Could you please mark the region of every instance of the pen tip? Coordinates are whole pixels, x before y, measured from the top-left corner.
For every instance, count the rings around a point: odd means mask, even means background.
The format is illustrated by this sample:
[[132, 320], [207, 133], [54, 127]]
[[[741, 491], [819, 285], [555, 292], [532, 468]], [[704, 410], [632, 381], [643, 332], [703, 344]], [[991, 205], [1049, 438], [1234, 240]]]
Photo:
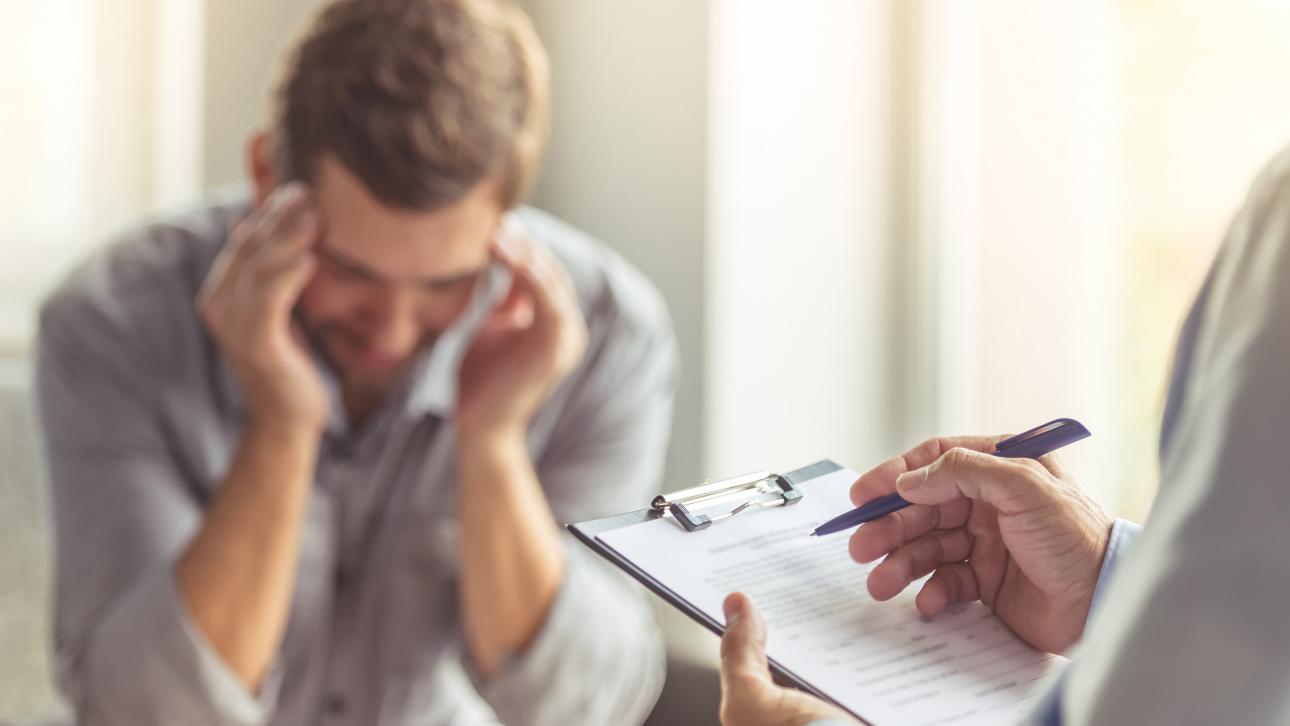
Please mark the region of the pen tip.
[[809, 534], [809, 536], [813, 537], [817, 536], [817, 533], [815, 531], [811, 531]]

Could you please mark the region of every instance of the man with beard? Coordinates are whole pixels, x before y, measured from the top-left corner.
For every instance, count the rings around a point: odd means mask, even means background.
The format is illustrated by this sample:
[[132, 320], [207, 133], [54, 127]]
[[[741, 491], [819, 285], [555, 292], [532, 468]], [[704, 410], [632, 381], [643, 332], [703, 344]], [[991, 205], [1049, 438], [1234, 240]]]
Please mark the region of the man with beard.
[[677, 372], [675, 346], [665, 307], [650, 284], [609, 250], [543, 212], [517, 206], [535, 170], [546, 123], [546, 58], [526, 18], [505, 0], [337, 0], [322, 10], [292, 54], [277, 92], [273, 122], [247, 144], [252, 192], [132, 231], [73, 275], [42, 309], [37, 385], [56, 513], [58, 549], [56, 648], [60, 683], [84, 724], [428, 724], [500, 720], [510, 724], [626, 723], [644, 720], [661, 686], [663, 654], [651, 614], [640, 594], [565, 540], [558, 524], [636, 506], [658, 487]]

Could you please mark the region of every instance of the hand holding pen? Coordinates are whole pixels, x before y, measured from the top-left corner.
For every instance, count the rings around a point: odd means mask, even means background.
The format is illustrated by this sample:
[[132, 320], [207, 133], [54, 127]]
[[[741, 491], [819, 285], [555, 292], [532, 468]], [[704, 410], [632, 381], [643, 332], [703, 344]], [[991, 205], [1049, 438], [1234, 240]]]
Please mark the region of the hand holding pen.
[[859, 506], [896, 493], [910, 504], [862, 525], [849, 539], [850, 556], [861, 564], [887, 558], [868, 574], [868, 590], [875, 599], [888, 600], [922, 577], [931, 574], [916, 597], [916, 605], [925, 615], [934, 615], [955, 602], [981, 600], [1028, 643], [1050, 652], [1062, 652], [1081, 637], [1114, 520], [1078, 485], [1052, 453], [1032, 458], [1007, 458], [995, 446], [1017, 441], [1045, 427], [1014, 437], [935, 438], [864, 473], [851, 488], [851, 499]]
[[[1007, 458], [1026, 458], [1037, 459], [1067, 445], [1091, 436], [1083, 425], [1072, 419], [1057, 419], [1017, 435], [1009, 437], [995, 443], [992, 452], [995, 456]], [[891, 493], [864, 503], [857, 503], [857, 507], [822, 524], [812, 532], [812, 536], [821, 536], [841, 531], [875, 520], [912, 504], [897, 493]]]

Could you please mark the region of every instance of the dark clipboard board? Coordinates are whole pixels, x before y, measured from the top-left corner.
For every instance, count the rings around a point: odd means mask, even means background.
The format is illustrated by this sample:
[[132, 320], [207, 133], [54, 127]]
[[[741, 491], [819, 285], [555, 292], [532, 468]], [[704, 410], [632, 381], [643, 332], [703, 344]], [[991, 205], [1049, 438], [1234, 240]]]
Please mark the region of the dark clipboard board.
[[[566, 525], [570, 532], [585, 545], [625, 572], [652, 592], [719, 637], [724, 633], [724, 625], [710, 617], [645, 571], [635, 565], [598, 539], [598, 534], [644, 523], [660, 517], [655, 508], [646, 508], [618, 515]], [[819, 698], [841, 709], [864, 723], [870, 723], [772, 659], [768, 658], [771, 671], [778, 680]], [[841, 466], [829, 460], [823, 460], [779, 476], [809, 492], [810, 482], [819, 477], [840, 470]]]

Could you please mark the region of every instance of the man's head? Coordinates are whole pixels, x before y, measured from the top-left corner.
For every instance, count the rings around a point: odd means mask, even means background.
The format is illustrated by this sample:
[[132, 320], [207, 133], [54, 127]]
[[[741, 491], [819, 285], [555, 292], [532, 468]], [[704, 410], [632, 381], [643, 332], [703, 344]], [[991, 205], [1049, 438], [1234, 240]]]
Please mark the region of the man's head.
[[546, 59], [526, 17], [507, 0], [336, 0], [319, 14], [293, 53], [277, 91], [272, 127], [251, 140], [249, 152], [258, 201], [263, 202], [277, 185], [296, 179], [312, 186], [322, 224], [318, 272], [303, 293], [297, 310], [346, 386], [382, 391], [425, 342], [449, 325], [469, 300], [473, 283], [486, 266], [495, 232], [504, 212], [519, 202], [534, 174], [545, 135], [547, 84]]

